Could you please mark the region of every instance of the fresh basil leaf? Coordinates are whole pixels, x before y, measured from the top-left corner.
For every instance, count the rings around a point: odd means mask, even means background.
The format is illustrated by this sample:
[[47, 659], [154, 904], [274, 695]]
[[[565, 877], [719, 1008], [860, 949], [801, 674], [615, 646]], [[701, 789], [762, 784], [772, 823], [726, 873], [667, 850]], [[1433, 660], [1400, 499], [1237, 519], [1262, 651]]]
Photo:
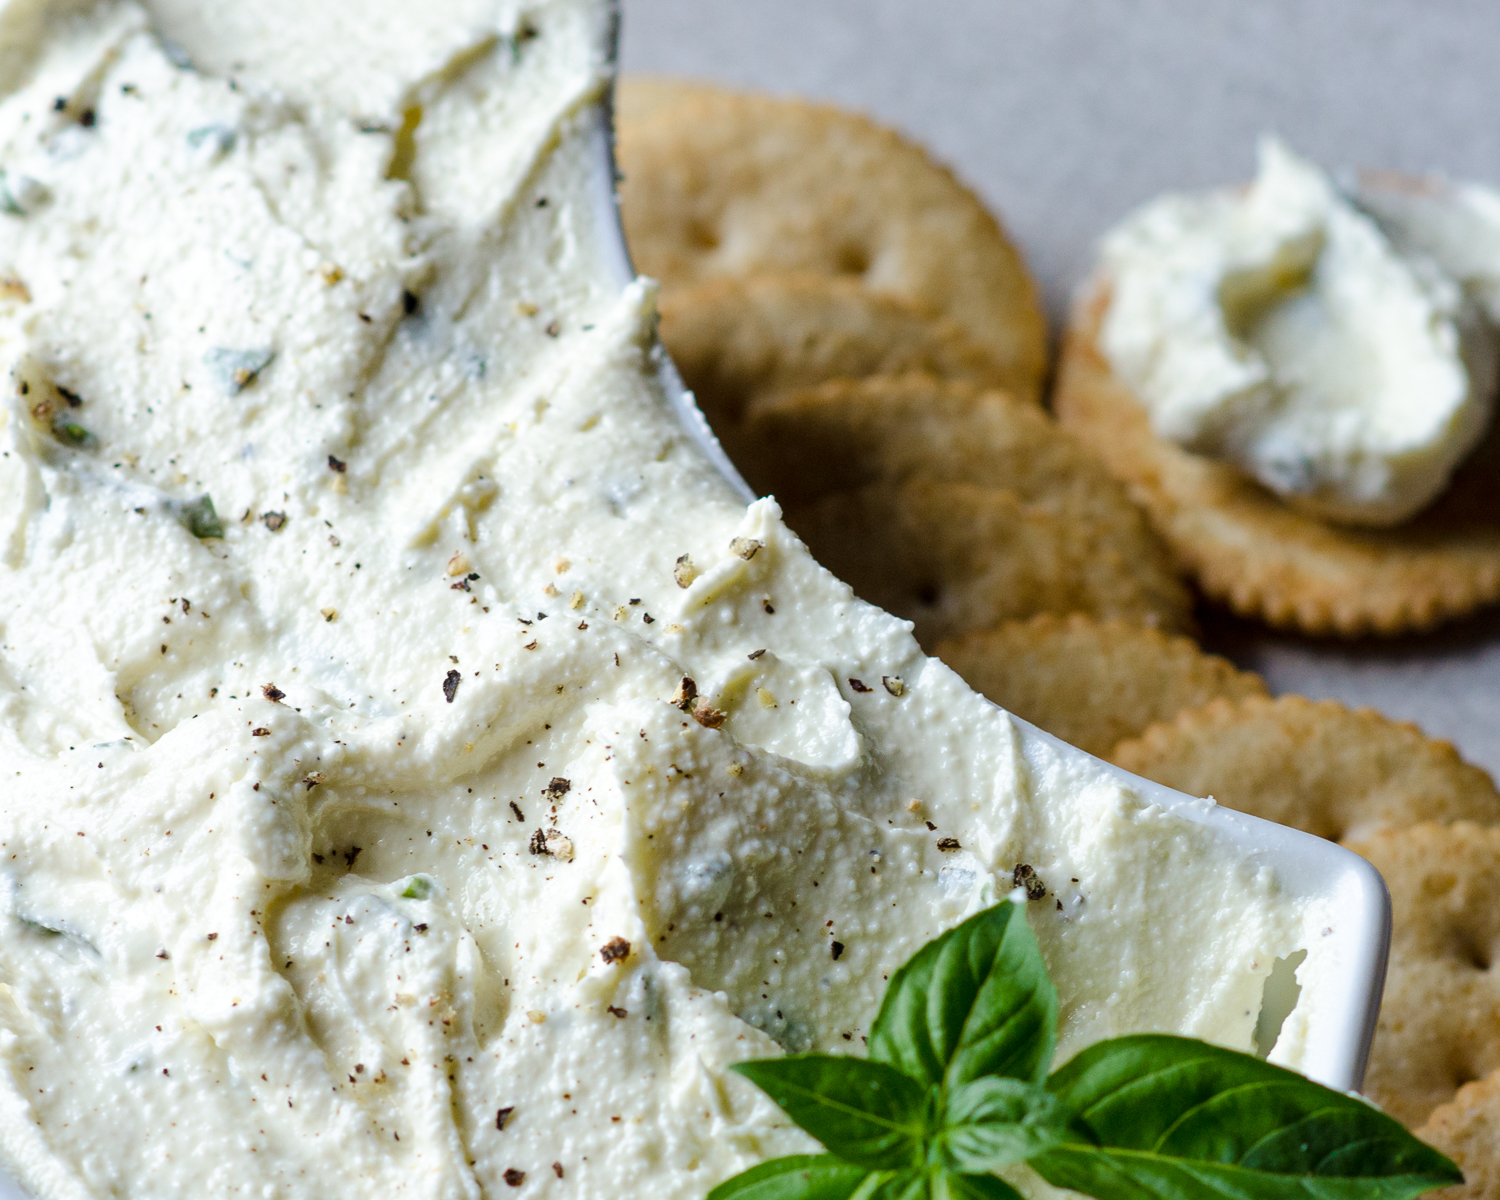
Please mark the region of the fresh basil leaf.
[[1031, 1160], [1029, 1166], [1051, 1184], [1108, 1200], [1307, 1200], [1408, 1200], [1431, 1190], [1462, 1181], [1462, 1175], [1404, 1174], [1383, 1177], [1271, 1173], [1238, 1166], [1170, 1159], [1150, 1152], [1113, 1150], [1084, 1146], [1067, 1146]]
[[935, 1200], [1024, 1200], [1020, 1193], [1003, 1180], [988, 1174], [963, 1174], [944, 1172], [935, 1182], [933, 1193]]
[[938, 1144], [943, 1164], [955, 1172], [977, 1174], [990, 1172], [1000, 1166], [1023, 1161], [1069, 1140], [1067, 1110], [1058, 1098], [1038, 1085], [1001, 1077], [987, 1077], [958, 1086], [949, 1096]]
[[988, 1075], [999, 1075], [1041, 1083], [1056, 1045], [1057, 996], [1021, 905], [1006, 901], [973, 917], [929, 943], [893, 975], [867, 1044], [870, 1058], [890, 1064], [923, 1083], [943, 1083], [950, 1087]]
[[874, 1170], [901, 1169], [919, 1164], [928, 1127], [928, 1090], [887, 1064], [855, 1058], [809, 1055], [734, 1064], [733, 1069], [765, 1091], [800, 1127], [819, 1140], [832, 1153], [852, 1163]]
[[1163, 1035], [1137, 1035], [1099, 1043], [1084, 1050], [1049, 1079], [1046, 1087], [1062, 1102], [1076, 1130], [1076, 1139], [1030, 1160], [1033, 1168], [1052, 1184], [1107, 1197], [1220, 1196], [1246, 1200], [1284, 1196], [1396, 1200], [1463, 1180], [1458, 1168], [1442, 1154], [1418, 1141], [1397, 1122], [1357, 1098], [1340, 1094], [1257, 1058], [1186, 1038]]
[[[916, 1169], [909, 1169], [894, 1174], [881, 1180], [869, 1193], [869, 1200], [931, 1200], [932, 1194], [929, 1189], [930, 1177], [923, 1171]], [[857, 1200], [865, 1200], [862, 1196]]]
[[855, 1166], [830, 1155], [806, 1155], [780, 1158], [760, 1164], [720, 1184], [708, 1194], [707, 1200], [850, 1200], [871, 1175], [867, 1169]]

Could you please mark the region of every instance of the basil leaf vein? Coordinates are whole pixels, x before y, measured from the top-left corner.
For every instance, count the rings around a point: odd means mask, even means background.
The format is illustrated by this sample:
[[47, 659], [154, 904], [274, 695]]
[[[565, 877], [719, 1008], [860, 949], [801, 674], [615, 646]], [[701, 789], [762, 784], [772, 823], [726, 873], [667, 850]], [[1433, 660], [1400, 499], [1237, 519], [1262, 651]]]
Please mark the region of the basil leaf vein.
[[945, 1110], [943, 1130], [936, 1145], [944, 1166], [957, 1173], [985, 1174], [1001, 1166], [1021, 1162], [1070, 1140], [1066, 1108], [1059, 1099], [1040, 1086], [1009, 1078], [991, 1077], [963, 1084], [951, 1093]]
[[869, 1038], [868, 1051], [871, 1059], [887, 1062], [923, 1083], [953, 1086], [984, 1076], [997, 1075], [1041, 1083], [1055, 1049], [1058, 997], [1021, 906], [1007, 901], [980, 913], [929, 943], [893, 975]]
[[854, 1164], [874, 1170], [890, 1170], [919, 1165], [928, 1128], [929, 1090], [885, 1063], [855, 1058], [808, 1055], [735, 1064], [732, 1068], [766, 1092], [798, 1126], [819, 1140], [830, 1152]]

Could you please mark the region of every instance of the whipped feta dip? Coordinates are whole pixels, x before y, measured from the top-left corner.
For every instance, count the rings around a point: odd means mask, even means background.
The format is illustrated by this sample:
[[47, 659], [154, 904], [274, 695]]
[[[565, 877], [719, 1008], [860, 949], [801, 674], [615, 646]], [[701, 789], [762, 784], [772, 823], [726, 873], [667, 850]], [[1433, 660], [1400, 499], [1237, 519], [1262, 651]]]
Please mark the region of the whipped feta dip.
[[[650, 281], [620, 282], [616, 233], [598, 218], [613, 12], [603, 0], [528, 4], [113, 0], [90, 8], [15, 2], [0, 6], [0, 351], [5, 377], [0, 478], [0, 1161], [33, 1197], [652, 1197], [692, 1200], [756, 1161], [813, 1145], [727, 1064], [786, 1051], [858, 1052], [891, 973], [927, 940], [1032, 879], [1030, 917], [1062, 996], [1060, 1061], [1094, 1039], [1145, 1028], [1180, 1031], [1249, 1050], [1273, 962], [1305, 948], [1311, 973], [1337, 920], [1215, 829], [1009, 717], [920, 651], [906, 624], [866, 604], [809, 557], [768, 498], [747, 505], [684, 426], [663, 377]], [[1294, 1012], [1274, 1057], [1296, 1064], [1307, 1024]]]
[[[1319, 169], [1270, 137], [1260, 141], [1257, 177], [1244, 189], [1159, 197], [1129, 217], [1102, 240], [1102, 261], [1110, 298], [1099, 341], [1111, 367], [1146, 406], [1154, 433], [1200, 454], [1231, 462], [1298, 509], [1335, 522], [1384, 527], [1407, 520], [1433, 501], [1488, 426], [1497, 369], [1495, 336], [1473, 283], [1494, 267], [1494, 232], [1488, 253], [1461, 236], [1467, 210], [1450, 201], [1420, 229], [1394, 204], [1379, 222]], [[1452, 233], [1445, 241], [1429, 232], [1433, 227]]]

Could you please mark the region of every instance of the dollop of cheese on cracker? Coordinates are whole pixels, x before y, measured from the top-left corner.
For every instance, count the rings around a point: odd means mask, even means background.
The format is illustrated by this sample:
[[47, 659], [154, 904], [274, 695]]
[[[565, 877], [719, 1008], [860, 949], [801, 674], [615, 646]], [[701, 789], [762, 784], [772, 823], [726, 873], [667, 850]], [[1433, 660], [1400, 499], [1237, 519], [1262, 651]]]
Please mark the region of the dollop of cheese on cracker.
[[1099, 340], [1112, 368], [1141, 398], [1156, 434], [1201, 454], [1234, 463], [1293, 507], [1336, 522], [1383, 527], [1406, 521], [1435, 500], [1485, 429], [1491, 414], [1496, 364], [1495, 338], [1481, 304], [1464, 289], [1461, 245], [1440, 257], [1429, 248], [1437, 238], [1399, 237], [1343, 192], [1325, 172], [1270, 137], [1260, 143], [1257, 177], [1243, 189], [1161, 197], [1138, 210], [1106, 237], [1101, 251], [1111, 299]]

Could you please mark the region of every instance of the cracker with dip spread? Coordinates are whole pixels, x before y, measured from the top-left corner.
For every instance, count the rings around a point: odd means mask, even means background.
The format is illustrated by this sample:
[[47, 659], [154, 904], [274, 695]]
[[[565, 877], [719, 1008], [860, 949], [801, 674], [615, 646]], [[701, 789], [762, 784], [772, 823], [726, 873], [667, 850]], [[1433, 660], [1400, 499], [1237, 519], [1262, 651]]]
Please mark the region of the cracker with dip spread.
[[975, 688], [1002, 707], [1090, 753], [1105, 757], [1119, 741], [1139, 735], [1146, 727], [1218, 698], [1236, 699], [1267, 694], [1264, 683], [1255, 673], [1240, 671], [1224, 658], [1203, 652], [1189, 637], [1173, 636], [1118, 618], [1098, 621], [1077, 613], [1064, 617], [1046, 613], [939, 643], [936, 654]]
[[1463, 822], [1448, 826], [1431, 823], [1387, 831], [1348, 845], [1375, 865], [1389, 886], [1393, 909], [1393, 934], [1386, 986], [1365, 1086], [1366, 1093], [1392, 1115], [1410, 1126], [1422, 1125], [1439, 1105], [1452, 1101], [1459, 1086], [1500, 1069], [1500, 987], [1491, 968], [1500, 939], [1500, 829]]
[[1230, 807], [1330, 839], [1364, 838], [1381, 829], [1398, 829], [1420, 821], [1500, 823], [1500, 794], [1485, 771], [1462, 760], [1450, 743], [1426, 737], [1415, 725], [1392, 721], [1369, 709], [1351, 710], [1334, 701], [1287, 695], [1273, 700], [1263, 697], [1214, 701], [1116, 746], [1109, 757], [1123, 768], [1194, 795], [1209, 796]]
[[855, 279], [803, 274], [722, 278], [665, 292], [661, 299], [660, 335], [685, 383], [715, 430], [725, 438], [751, 405], [787, 392], [832, 380], [917, 372], [1004, 389], [1014, 375], [950, 317], [936, 317], [894, 297], [874, 292]]
[[1244, 615], [1315, 634], [1389, 634], [1424, 629], [1500, 598], [1500, 445], [1491, 425], [1495, 364], [1494, 308], [1482, 293], [1479, 267], [1463, 258], [1461, 245], [1436, 254], [1434, 236], [1415, 246], [1417, 223], [1393, 211], [1378, 222], [1343, 195], [1322, 172], [1268, 141], [1255, 184], [1241, 191], [1161, 198], [1130, 218], [1104, 240], [1102, 270], [1076, 306], [1059, 373], [1055, 410], [1127, 484], [1205, 593]]
[[825, 106], [676, 82], [627, 79], [621, 83], [617, 155], [624, 177], [620, 190], [623, 223], [638, 269], [661, 280], [668, 291], [708, 279], [771, 273], [809, 273], [860, 280], [864, 287], [957, 322], [1002, 365], [1012, 390], [1029, 398], [1038, 394], [1046, 367], [1045, 324], [1034, 285], [1018, 252], [980, 200], [919, 147], [862, 117]]

